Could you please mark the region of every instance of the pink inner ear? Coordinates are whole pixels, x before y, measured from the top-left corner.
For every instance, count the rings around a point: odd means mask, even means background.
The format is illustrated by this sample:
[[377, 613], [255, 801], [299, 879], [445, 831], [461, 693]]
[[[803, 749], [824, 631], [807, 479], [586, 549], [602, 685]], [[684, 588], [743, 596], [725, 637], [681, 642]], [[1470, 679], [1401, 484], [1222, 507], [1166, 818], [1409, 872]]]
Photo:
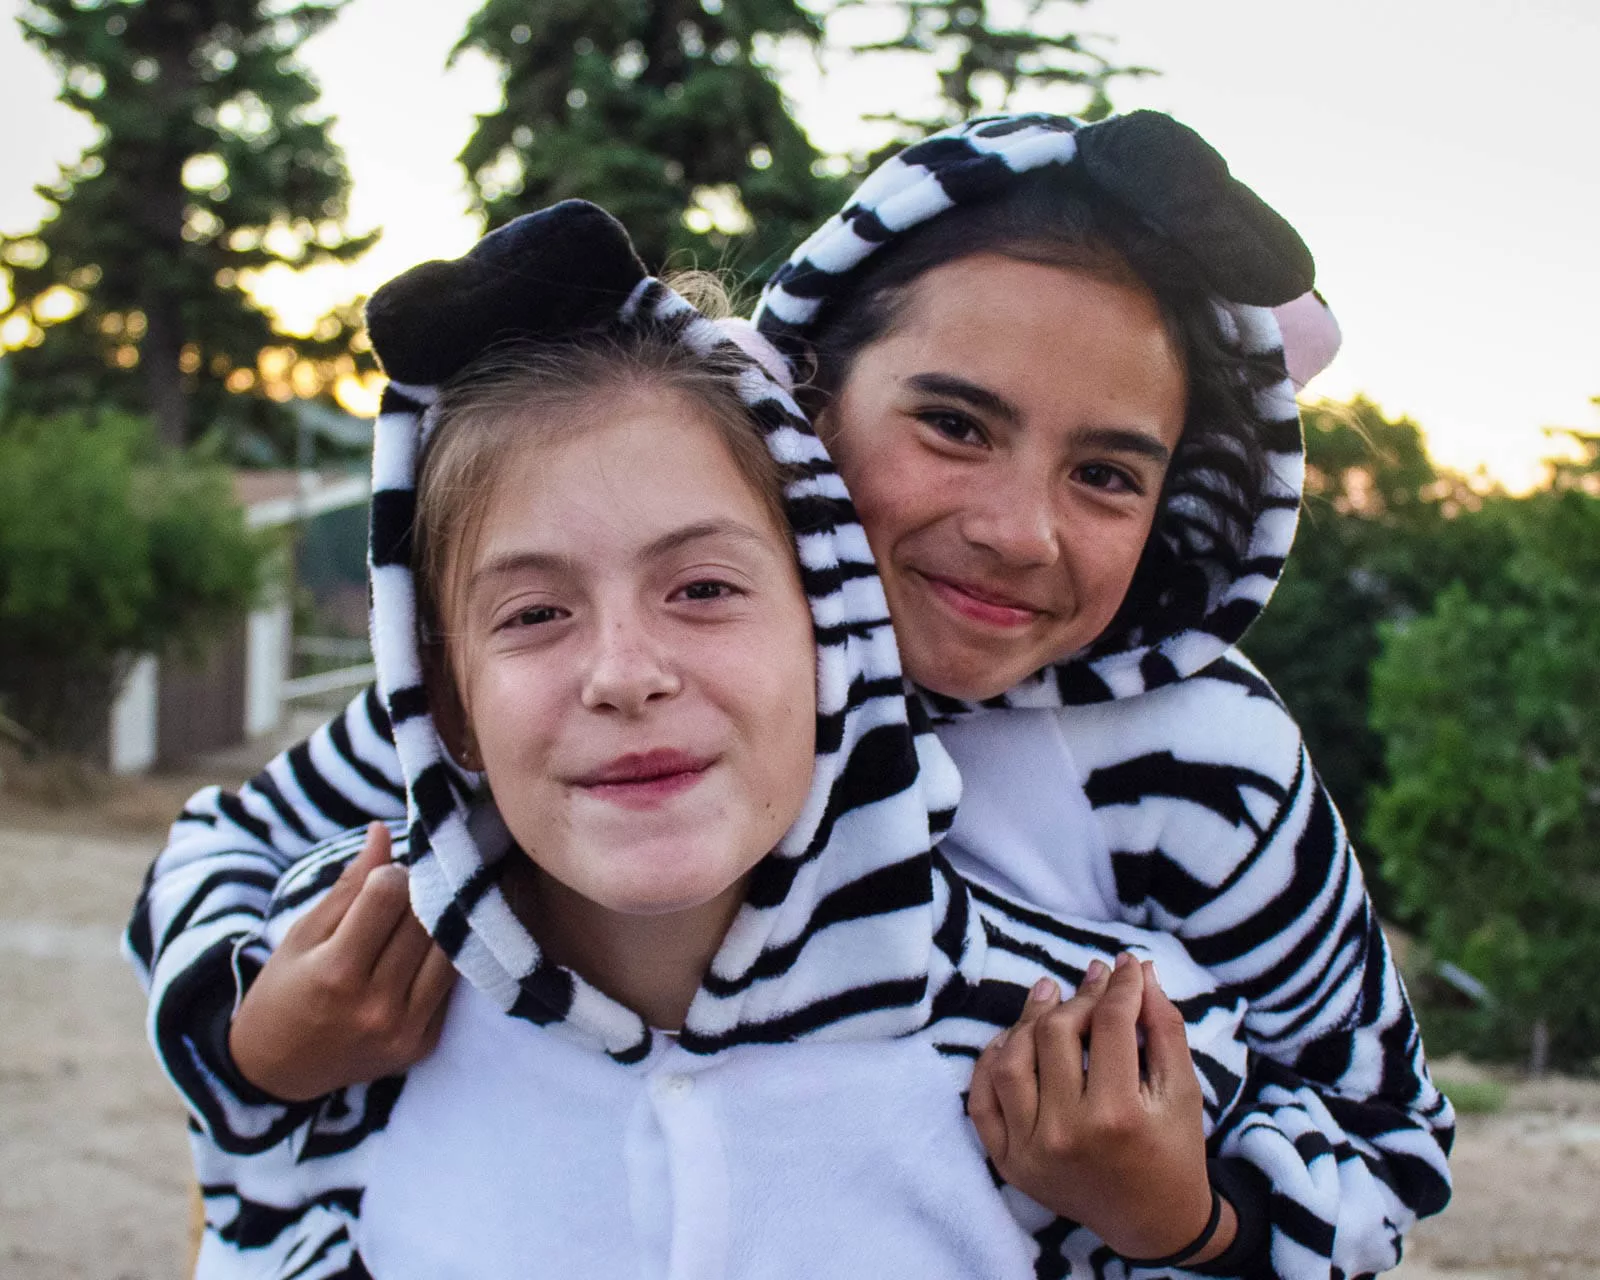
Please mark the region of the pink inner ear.
[[755, 327], [750, 321], [741, 317], [724, 317], [714, 322], [724, 337], [732, 341], [742, 349], [746, 355], [755, 360], [772, 379], [786, 391], [793, 392], [794, 384], [792, 371], [781, 354]]
[[1273, 309], [1282, 334], [1287, 371], [1297, 390], [1302, 390], [1311, 379], [1328, 367], [1340, 348], [1342, 337], [1337, 321], [1327, 304], [1313, 292], [1308, 292]]

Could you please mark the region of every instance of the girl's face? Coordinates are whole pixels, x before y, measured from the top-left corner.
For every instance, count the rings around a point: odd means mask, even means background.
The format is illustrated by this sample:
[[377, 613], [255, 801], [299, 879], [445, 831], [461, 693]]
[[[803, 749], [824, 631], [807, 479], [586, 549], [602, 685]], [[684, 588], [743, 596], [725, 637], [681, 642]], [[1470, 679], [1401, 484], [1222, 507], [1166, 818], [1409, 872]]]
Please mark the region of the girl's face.
[[1071, 269], [1032, 264], [985, 252], [933, 268], [911, 286], [898, 325], [863, 351], [821, 422], [877, 557], [905, 667], [912, 679], [936, 692], [967, 699], [989, 698], [1099, 637], [1121, 606], [1153, 523], [1165, 474], [1184, 424], [1186, 378], [1154, 299], [1141, 288]]
[[512, 836], [546, 874], [593, 903], [623, 915], [662, 915], [740, 896], [744, 877], [794, 823], [808, 791], [814, 765], [815, 663], [811, 617], [786, 531], [777, 530], [701, 408], [681, 393], [654, 389], [609, 397], [586, 408], [584, 420], [562, 439], [516, 450], [501, 474], [469, 563], [450, 566], [451, 579], [465, 582], [448, 622], [452, 665], [470, 737]]

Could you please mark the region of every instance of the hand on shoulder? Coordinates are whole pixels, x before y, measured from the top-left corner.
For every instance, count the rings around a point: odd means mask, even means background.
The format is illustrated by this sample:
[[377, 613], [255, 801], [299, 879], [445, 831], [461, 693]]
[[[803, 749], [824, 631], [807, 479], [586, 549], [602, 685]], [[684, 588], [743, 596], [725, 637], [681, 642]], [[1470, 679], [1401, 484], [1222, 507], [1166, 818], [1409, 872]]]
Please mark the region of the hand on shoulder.
[[406, 872], [392, 863], [388, 828], [373, 822], [361, 853], [350, 863], [323, 899], [289, 929], [247, 992], [229, 1027], [229, 1050], [241, 1075], [255, 1086], [284, 1101], [303, 1101], [407, 1069], [434, 1049], [442, 1026], [456, 971], [410, 910]]

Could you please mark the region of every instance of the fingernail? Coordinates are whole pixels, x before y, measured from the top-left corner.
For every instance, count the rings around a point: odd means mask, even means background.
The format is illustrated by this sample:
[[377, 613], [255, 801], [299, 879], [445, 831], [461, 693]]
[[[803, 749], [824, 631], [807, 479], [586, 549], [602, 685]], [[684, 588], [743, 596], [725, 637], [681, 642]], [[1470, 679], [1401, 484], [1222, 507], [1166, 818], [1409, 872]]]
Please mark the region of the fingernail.
[[1030, 1001], [1043, 1002], [1058, 996], [1059, 990], [1055, 982], [1048, 977], [1039, 979], [1030, 990]]
[[1143, 962], [1144, 976], [1149, 983], [1158, 990], [1161, 990], [1161, 986], [1158, 976], [1155, 963], [1152, 959]]
[[1105, 979], [1110, 973], [1109, 967], [1101, 960], [1097, 958], [1091, 961], [1085, 973], [1085, 982], [1098, 982]]
[[1115, 957], [1115, 967], [1118, 971], [1123, 969], [1134, 960], [1131, 953], [1127, 952], [1122, 952]]
[[1009, 1037], [1010, 1033], [1010, 1029], [1004, 1029], [993, 1040], [990, 1047], [997, 1050], [1003, 1048]]

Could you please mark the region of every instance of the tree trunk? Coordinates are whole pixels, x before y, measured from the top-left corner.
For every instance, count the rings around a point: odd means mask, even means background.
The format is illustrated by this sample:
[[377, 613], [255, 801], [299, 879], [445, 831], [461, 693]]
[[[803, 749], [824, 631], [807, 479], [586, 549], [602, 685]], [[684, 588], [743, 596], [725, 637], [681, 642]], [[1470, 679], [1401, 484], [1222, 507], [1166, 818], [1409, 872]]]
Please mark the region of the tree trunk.
[[1535, 1078], [1541, 1077], [1547, 1072], [1549, 1063], [1549, 1026], [1546, 1018], [1540, 1017], [1533, 1022], [1529, 1061], [1529, 1075]]
[[151, 290], [145, 309], [147, 329], [141, 345], [141, 363], [144, 370], [150, 411], [161, 443], [181, 449], [188, 443], [188, 407], [179, 363], [182, 347], [182, 338], [177, 301], [163, 291]]
[[[150, 411], [161, 442], [181, 449], [189, 442], [188, 401], [180, 361], [185, 344], [192, 335], [186, 334], [181, 300], [158, 270], [147, 267], [142, 300], [147, 326], [140, 352]], [[186, 254], [183, 233], [188, 195], [183, 184], [183, 169], [187, 154], [177, 130], [150, 141], [144, 167], [144, 188], [137, 203], [152, 250], [146, 262], [160, 264], [176, 279], [182, 274]], [[149, 91], [172, 119], [185, 108], [195, 77], [189, 56], [195, 34], [189, 29], [197, 15], [174, 11], [170, 15], [174, 21], [163, 46], [155, 50], [161, 72]]]

